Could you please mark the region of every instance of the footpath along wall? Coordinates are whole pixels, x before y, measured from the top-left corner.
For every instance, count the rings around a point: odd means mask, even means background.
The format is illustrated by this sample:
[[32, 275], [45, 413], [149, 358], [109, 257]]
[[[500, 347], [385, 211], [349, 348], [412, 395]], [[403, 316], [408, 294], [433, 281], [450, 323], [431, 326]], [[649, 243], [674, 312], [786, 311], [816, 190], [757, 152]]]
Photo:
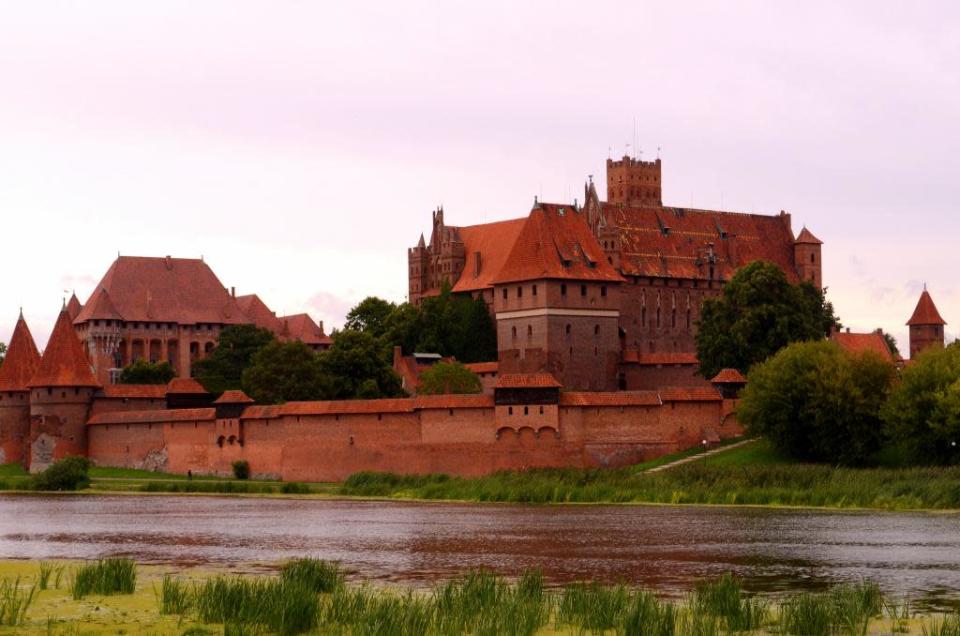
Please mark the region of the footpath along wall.
[[289, 481], [340, 481], [359, 471], [383, 471], [412, 474], [439, 472], [463, 476], [476, 476], [500, 470], [539, 467], [612, 467], [646, 460], [668, 453], [743, 433], [732, 414], [735, 402], [711, 387], [611, 393], [558, 393], [555, 399], [514, 400], [511, 404], [497, 403], [492, 395], [424, 396], [402, 399], [288, 403], [277, 407], [249, 404], [249, 398], [224, 396], [211, 408], [103, 412], [93, 415], [87, 424], [88, 456], [97, 465], [204, 474], [230, 475], [232, 462], [245, 458], [255, 476], [277, 477]]

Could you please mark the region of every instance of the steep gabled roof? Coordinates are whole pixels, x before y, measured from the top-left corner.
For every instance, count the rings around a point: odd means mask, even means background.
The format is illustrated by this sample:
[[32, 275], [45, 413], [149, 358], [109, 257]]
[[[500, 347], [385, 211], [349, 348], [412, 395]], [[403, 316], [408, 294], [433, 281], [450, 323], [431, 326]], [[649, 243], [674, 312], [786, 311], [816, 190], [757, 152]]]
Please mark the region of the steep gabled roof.
[[275, 333], [280, 332], [281, 324], [275, 313], [255, 294], [250, 294], [236, 297], [237, 304], [246, 317], [253, 322], [256, 326], [267, 329]]
[[[207, 264], [201, 260], [165, 257], [135, 257], [123, 256], [116, 259], [98, 285], [94, 294], [98, 294], [101, 289], [108, 293], [110, 301], [121, 319], [125, 321], [166, 322], [185, 324], [209, 323], [214, 324], [241, 324], [247, 322], [247, 318]], [[93, 304], [88, 300], [76, 319], [77, 324], [93, 319]]]
[[[98, 287], [92, 294], [85, 306], [86, 310], [82, 312], [84, 316], [84, 320], [98, 319], [109, 320], [121, 320], [122, 318], [113, 303], [108, 292], [104, 288]], [[74, 320], [78, 318], [71, 313]]]
[[530, 213], [503, 267], [493, 280], [494, 284], [541, 279], [566, 279], [618, 282], [624, 280], [608, 262], [605, 254], [593, 235], [582, 212], [569, 205], [549, 204], [538, 204]]
[[747, 380], [737, 369], [729, 368], [724, 368], [715, 376], [710, 381], [711, 384], [746, 384]]
[[29, 329], [21, 313], [14, 329], [4, 361], [0, 366], [0, 391], [27, 391], [29, 382], [35, 373], [41, 358]]
[[806, 244], [821, 245], [824, 243], [816, 237], [804, 226], [794, 242], [797, 244]]
[[37, 369], [29, 383], [29, 387], [96, 387], [100, 385], [94, 376], [91, 366], [73, 326], [68, 312], [65, 307], [60, 313]]
[[303, 342], [308, 345], [332, 345], [332, 339], [325, 334], [321, 326], [314, 322], [312, 318], [306, 313], [279, 317], [280, 327], [278, 335], [282, 340]]
[[[507, 259], [513, 246], [527, 219], [519, 218], [510, 220], [457, 228], [460, 237], [464, 244], [465, 262], [463, 270], [459, 278], [453, 286], [452, 291], [457, 292], [474, 291], [492, 287], [494, 277], [499, 273]], [[479, 271], [477, 271], [477, 254], [479, 254]]]
[[621, 247], [621, 271], [624, 275], [700, 279], [710, 279], [711, 268], [715, 279], [729, 280], [737, 269], [753, 261], [766, 260], [778, 265], [792, 282], [798, 280], [794, 263], [794, 239], [786, 216], [773, 216], [656, 206], [637, 206], [605, 202], [601, 205], [607, 224], [619, 228]]
[[868, 333], [837, 332], [831, 335], [831, 339], [835, 342], [843, 349], [850, 353], [858, 354], [868, 351], [874, 352], [888, 360], [894, 363], [894, 357], [888, 345], [886, 340], [881, 333], [876, 331]]
[[911, 326], [916, 325], [945, 325], [947, 324], [940, 315], [928, 291], [924, 288], [917, 305], [911, 317], [906, 324]]

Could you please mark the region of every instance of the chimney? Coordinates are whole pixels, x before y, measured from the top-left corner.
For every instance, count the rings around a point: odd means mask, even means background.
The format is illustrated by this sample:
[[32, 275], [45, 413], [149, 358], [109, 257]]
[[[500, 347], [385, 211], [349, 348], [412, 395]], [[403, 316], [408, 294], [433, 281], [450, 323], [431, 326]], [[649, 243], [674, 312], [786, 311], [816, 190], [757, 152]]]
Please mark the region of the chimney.
[[231, 296], [232, 298], [236, 298], [236, 293], [235, 286], [231, 286]]
[[847, 334], [851, 333], [851, 329], [850, 327], [846, 327], [846, 332]]
[[318, 322], [319, 326], [320, 332], [325, 334], [324, 327], [324, 323], [322, 320]]
[[482, 259], [481, 252], [474, 252], [474, 271], [473, 276], [475, 278], [479, 277], [481, 271]]
[[392, 365], [395, 370], [399, 370], [401, 367], [403, 355], [401, 346], [394, 346], [393, 351], [393, 365]]

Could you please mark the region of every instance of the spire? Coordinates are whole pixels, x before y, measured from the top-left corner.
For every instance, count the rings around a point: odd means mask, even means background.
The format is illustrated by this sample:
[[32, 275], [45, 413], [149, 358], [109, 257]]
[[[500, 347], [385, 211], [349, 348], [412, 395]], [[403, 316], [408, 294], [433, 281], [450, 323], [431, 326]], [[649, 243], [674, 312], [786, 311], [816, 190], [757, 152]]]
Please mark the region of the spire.
[[824, 243], [816, 237], [804, 226], [794, 242], [796, 244], [808, 244], [821, 245]]
[[426, 247], [424, 234], [422, 233], [421, 233], [417, 247], [420, 248], [424, 248]]
[[74, 291], [66, 305], [66, 309], [68, 312], [72, 320], [76, 320], [77, 317], [82, 309], [82, 306], [77, 297], [75, 291]]
[[95, 387], [99, 385], [93, 374], [90, 363], [75, 332], [68, 312], [65, 308], [60, 313], [43, 355], [35, 373], [29, 383], [29, 387]]
[[924, 284], [924, 288], [917, 305], [910, 319], [906, 324], [910, 326], [933, 325], [943, 325], [947, 324], [940, 315], [931, 297]]
[[0, 391], [27, 391], [29, 382], [36, 370], [40, 362], [40, 356], [31, 333], [24, 319], [22, 309], [11, 338], [5, 359], [0, 367]]

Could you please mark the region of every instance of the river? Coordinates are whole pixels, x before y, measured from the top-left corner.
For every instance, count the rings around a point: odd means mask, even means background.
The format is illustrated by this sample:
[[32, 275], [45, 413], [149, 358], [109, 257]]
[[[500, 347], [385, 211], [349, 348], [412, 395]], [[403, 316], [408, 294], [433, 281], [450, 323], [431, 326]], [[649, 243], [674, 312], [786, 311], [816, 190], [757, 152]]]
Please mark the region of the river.
[[696, 580], [730, 571], [744, 579], [746, 589], [762, 592], [820, 588], [840, 581], [875, 580], [887, 591], [936, 607], [960, 594], [960, 516], [949, 514], [858, 512], [664, 506], [528, 506], [216, 497], [139, 496], [47, 496], [0, 495], [0, 558], [39, 559], [129, 556], [143, 563], [222, 567], [239, 571], [262, 568], [289, 558], [308, 555], [338, 561], [357, 578], [422, 585], [480, 566], [510, 575], [539, 566], [552, 584], [579, 579], [628, 582], [676, 595], [690, 588]]

